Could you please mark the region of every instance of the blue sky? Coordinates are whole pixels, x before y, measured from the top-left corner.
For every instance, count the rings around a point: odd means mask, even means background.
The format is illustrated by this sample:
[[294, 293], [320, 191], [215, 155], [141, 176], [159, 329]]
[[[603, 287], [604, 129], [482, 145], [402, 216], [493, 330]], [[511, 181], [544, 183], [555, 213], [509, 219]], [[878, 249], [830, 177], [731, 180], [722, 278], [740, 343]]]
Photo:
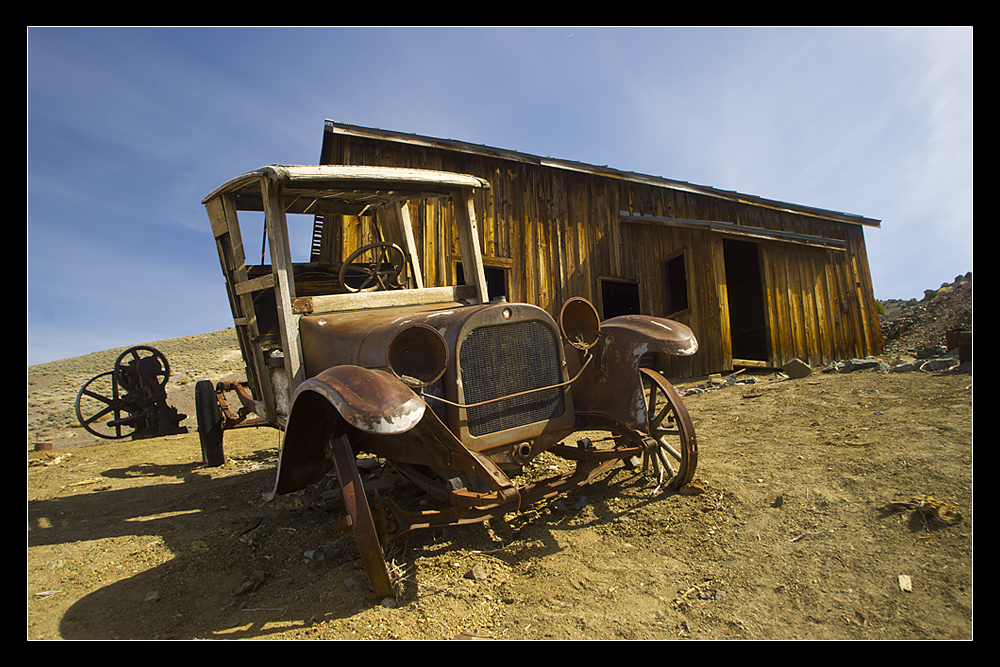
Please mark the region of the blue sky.
[[27, 29], [28, 289], [28, 364], [225, 328], [232, 323], [201, 197], [233, 176], [270, 163], [317, 163], [324, 119], [469, 142], [658, 176], [879, 219], [883, 227], [865, 231], [877, 298], [912, 298], [972, 269], [972, 29], [968, 27], [888, 28], [40, 28]]

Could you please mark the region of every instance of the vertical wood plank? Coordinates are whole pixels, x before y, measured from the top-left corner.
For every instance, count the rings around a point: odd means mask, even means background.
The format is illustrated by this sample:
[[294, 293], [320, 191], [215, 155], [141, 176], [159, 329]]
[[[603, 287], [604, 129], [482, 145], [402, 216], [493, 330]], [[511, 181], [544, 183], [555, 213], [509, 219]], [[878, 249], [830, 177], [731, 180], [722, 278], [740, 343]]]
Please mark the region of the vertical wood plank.
[[394, 205], [385, 207], [380, 211], [379, 215], [384, 217], [387, 225], [395, 230], [397, 236], [402, 242], [403, 249], [411, 263], [410, 269], [412, 273], [411, 277], [414, 287], [420, 289], [424, 287], [423, 275], [421, 267], [421, 261], [414, 234], [408, 206], [397, 201]]
[[460, 239], [463, 270], [466, 283], [475, 286], [477, 294], [477, 298], [480, 303], [485, 303], [489, 301], [487, 286], [480, 247], [480, 242], [473, 193], [466, 191], [461, 191], [454, 194], [456, 222]]
[[290, 385], [291, 393], [304, 379], [304, 366], [302, 362], [301, 342], [298, 333], [298, 325], [299, 317], [292, 312], [291, 302], [295, 297], [295, 289], [292, 262], [287, 235], [287, 223], [284, 208], [283, 186], [262, 175], [260, 181], [265, 203], [265, 222], [268, 232], [272, 269], [275, 280], [274, 290], [284, 357], [284, 362]]
[[717, 327], [720, 333], [718, 346], [714, 348], [709, 347], [715, 358], [713, 364], [721, 369], [729, 370], [733, 368], [732, 337], [728, 295], [722, 238], [717, 236], [709, 241], [712, 259], [711, 266], [713, 288], [711, 288], [717, 300], [715, 304], [705, 304], [706, 308], [711, 308], [712, 316], [707, 327]]
[[780, 295], [777, 291], [776, 283], [771, 256], [768, 245], [763, 243], [760, 252], [760, 258], [762, 278], [761, 278], [766, 315], [766, 323], [769, 361], [771, 365], [778, 366], [781, 355], [781, 325], [777, 316], [778, 312], [778, 303]]

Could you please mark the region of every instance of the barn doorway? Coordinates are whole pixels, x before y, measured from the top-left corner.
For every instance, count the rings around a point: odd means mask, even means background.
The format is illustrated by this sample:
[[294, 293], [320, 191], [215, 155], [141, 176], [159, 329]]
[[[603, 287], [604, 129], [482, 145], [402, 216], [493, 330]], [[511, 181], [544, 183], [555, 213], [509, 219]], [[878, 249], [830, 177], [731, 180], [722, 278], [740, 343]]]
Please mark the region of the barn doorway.
[[728, 298], [728, 305], [733, 363], [740, 361], [768, 361], [768, 351], [765, 306], [760, 264], [758, 245], [751, 242], [723, 239], [723, 250]]

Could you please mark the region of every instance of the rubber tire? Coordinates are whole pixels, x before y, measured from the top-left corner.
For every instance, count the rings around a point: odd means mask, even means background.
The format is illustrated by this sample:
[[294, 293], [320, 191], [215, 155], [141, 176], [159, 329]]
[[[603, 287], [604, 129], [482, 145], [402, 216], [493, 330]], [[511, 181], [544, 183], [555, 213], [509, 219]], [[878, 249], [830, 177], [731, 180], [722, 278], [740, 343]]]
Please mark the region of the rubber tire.
[[225, 459], [223, 444], [222, 412], [217, 399], [214, 384], [210, 381], [205, 380], [196, 382], [195, 389], [195, 402], [197, 423], [204, 465], [211, 467], [218, 467], [224, 465]]

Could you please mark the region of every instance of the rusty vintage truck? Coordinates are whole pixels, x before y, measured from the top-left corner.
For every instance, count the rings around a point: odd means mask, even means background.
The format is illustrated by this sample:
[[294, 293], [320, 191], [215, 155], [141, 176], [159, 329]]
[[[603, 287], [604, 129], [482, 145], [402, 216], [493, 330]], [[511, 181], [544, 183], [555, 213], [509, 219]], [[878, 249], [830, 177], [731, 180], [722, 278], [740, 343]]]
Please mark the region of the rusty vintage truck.
[[[271, 165], [240, 175], [204, 197], [246, 368], [246, 382], [196, 382], [197, 423], [205, 465], [224, 463], [223, 433], [230, 428], [264, 424], [283, 431], [272, 497], [305, 488], [335, 470], [345, 506], [345, 525], [353, 532], [374, 597], [398, 592], [382, 551], [390, 541], [416, 529], [470, 523], [518, 511], [588, 483], [620, 462], [651, 471], [661, 488], [678, 488], [692, 480], [698, 458], [693, 424], [676, 389], [660, 374], [639, 363], [646, 353], [690, 355], [697, 351], [696, 338], [686, 325], [662, 318], [628, 314], [601, 322], [594, 306], [579, 296], [565, 301], [557, 319], [538, 306], [489, 299], [476, 220], [475, 193], [489, 191], [488, 181], [472, 175], [426, 170], [379, 167]], [[460, 245], [464, 284], [429, 286], [424, 283], [411, 213], [432, 200], [447, 208]], [[370, 503], [356, 462], [367, 457], [405, 477], [433, 499], [435, 509], [404, 509], [389, 493]], [[365, 242], [351, 252], [330, 243], [303, 262], [292, 260], [290, 229], [294, 219], [305, 219], [297, 237], [336, 238], [351, 225], [370, 230]], [[568, 460], [567, 472], [520, 485], [514, 479], [543, 451]], [[269, 257], [248, 265], [239, 222], [245, 216], [261, 221]]]

